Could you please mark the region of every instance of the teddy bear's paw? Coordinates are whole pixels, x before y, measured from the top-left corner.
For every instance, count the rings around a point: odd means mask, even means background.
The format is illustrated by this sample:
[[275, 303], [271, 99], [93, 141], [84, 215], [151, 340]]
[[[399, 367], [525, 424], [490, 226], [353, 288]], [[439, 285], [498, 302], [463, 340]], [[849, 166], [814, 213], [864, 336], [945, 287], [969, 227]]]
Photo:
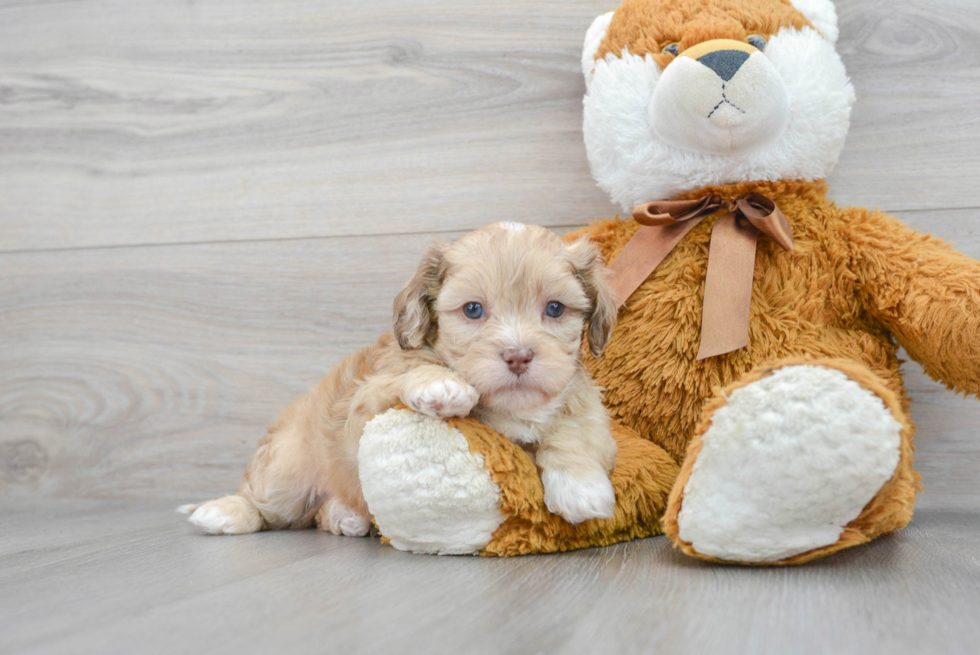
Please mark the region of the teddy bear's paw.
[[561, 470], [545, 470], [541, 477], [544, 490], [544, 501], [549, 511], [562, 517], [574, 525], [590, 519], [613, 517], [616, 501], [614, 490], [608, 475], [598, 474], [583, 478], [576, 478]]
[[901, 425], [880, 397], [835, 368], [812, 365], [792, 365], [736, 389], [710, 417], [711, 425], [701, 437], [701, 446], [684, 487], [677, 523], [679, 538], [697, 553], [728, 561], [749, 562], [776, 562], [838, 542], [846, 525], [855, 519], [894, 473], [900, 460]]
[[318, 529], [337, 535], [353, 537], [361, 537], [367, 535], [370, 530], [371, 523], [369, 518], [361, 514], [356, 510], [346, 505], [337, 498], [331, 498], [321, 506], [316, 515], [315, 519]]
[[448, 554], [476, 554], [489, 543], [494, 532], [504, 520], [500, 507], [500, 489], [492, 480], [482, 455], [471, 453], [466, 437], [457, 429], [438, 419], [426, 417], [405, 409], [391, 409], [367, 422], [359, 444], [358, 463], [363, 495], [382, 534], [397, 549], [425, 553]]
[[238, 495], [230, 495], [197, 505], [183, 505], [177, 508], [178, 513], [189, 514], [188, 521], [206, 533], [215, 535], [226, 534], [248, 534], [261, 530], [263, 526], [263, 520], [257, 508], [247, 499]]
[[405, 403], [415, 411], [424, 415], [435, 418], [466, 417], [479, 400], [479, 394], [476, 389], [464, 381], [446, 377], [426, 384], [410, 390], [405, 396]]

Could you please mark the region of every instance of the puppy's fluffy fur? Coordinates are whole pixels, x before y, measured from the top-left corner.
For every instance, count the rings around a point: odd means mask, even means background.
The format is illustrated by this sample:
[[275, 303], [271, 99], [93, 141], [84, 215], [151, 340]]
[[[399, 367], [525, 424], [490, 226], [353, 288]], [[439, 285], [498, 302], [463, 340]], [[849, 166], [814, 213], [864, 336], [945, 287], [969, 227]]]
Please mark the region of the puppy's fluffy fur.
[[259, 530], [315, 526], [340, 535], [359, 536], [368, 533], [372, 521], [361, 492], [357, 464], [358, 443], [366, 421], [400, 402], [429, 417], [475, 416], [529, 450], [541, 470], [547, 507], [573, 523], [612, 515], [615, 499], [608, 475], [615, 462], [616, 448], [600, 393], [578, 361], [586, 328], [591, 351], [600, 354], [616, 321], [616, 303], [604, 279], [602, 262], [587, 239], [567, 245], [545, 228], [500, 222], [472, 233], [453, 244], [438, 244], [426, 253], [417, 271], [395, 300], [394, 329], [375, 344], [344, 359], [317, 386], [284, 410], [260, 444], [237, 493], [180, 510], [191, 513], [190, 521], [208, 533], [241, 534]]

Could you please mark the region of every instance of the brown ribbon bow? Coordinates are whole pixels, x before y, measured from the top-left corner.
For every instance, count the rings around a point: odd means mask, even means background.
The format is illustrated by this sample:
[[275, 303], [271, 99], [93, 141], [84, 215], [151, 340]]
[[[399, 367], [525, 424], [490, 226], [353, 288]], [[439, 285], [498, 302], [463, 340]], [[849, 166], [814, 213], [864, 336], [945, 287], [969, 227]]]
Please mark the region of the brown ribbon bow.
[[[749, 313], [757, 238], [761, 234], [768, 236], [788, 252], [794, 249], [792, 230], [787, 219], [771, 199], [759, 193], [750, 193], [727, 204], [730, 212], [717, 220], [712, 228], [705, 284], [701, 336], [697, 361], [740, 349], [748, 344]], [[635, 208], [633, 214], [635, 220], [642, 225], [611, 265], [613, 290], [618, 294], [620, 306], [647, 278], [688, 232], [704, 218], [722, 208], [725, 204], [721, 196], [711, 195], [699, 199], [650, 202]]]

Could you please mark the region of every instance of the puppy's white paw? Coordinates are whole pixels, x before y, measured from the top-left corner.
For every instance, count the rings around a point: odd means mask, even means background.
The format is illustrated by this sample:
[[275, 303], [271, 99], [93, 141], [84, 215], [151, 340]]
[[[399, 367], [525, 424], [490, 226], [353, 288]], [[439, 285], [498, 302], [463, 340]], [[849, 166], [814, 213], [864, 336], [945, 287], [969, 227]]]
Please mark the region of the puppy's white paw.
[[[188, 521], [208, 534], [246, 534], [258, 531], [262, 528], [262, 519], [256, 508], [245, 498], [235, 495], [231, 495], [204, 503], [196, 507], [189, 516]], [[195, 506], [184, 505], [177, 510], [184, 513]]]
[[370, 520], [353, 509], [336, 499], [330, 499], [320, 509], [316, 518], [318, 528], [336, 535], [342, 535], [352, 537], [362, 537], [368, 534], [371, 526]]
[[572, 524], [577, 524], [590, 519], [613, 517], [616, 501], [615, 494], [609, 478], [605, 475], [597, 474], [583, 478], [576, 478], [563, 471], [557, 470], [547, 470], [542, 473], [545, 505], [552, 513], [560, 515]]
[[467, 383], [450, 377], [446, 377], [412, 389], [407, 392], [405, 400], [406, 404], [415, 411], [423, 415], [435, 418], [460, 417], [466, 417], [479, 400], [479, 395], [476, 389]]

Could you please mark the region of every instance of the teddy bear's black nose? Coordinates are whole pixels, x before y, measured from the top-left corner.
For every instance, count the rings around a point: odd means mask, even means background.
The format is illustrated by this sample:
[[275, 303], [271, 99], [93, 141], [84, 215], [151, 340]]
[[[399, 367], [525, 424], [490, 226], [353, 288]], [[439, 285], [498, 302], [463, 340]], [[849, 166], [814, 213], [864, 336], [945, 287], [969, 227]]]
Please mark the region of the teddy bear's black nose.
[[696, 60], [712, 70], [726, 82], [730, 80], [749, 57], [749, 53], [738, 50], [718, 50], [704, 55]]

